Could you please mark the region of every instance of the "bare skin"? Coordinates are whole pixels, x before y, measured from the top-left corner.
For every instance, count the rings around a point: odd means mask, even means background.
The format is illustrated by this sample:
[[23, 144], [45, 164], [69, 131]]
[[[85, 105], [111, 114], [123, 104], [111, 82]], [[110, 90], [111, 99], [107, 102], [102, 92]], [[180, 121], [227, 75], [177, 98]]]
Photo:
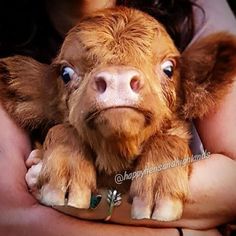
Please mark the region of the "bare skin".
[[[236, 147], [235, 143], [236, 137], [236, 81], [233, 87], [230, 92], [225, 98], [219, 109], [215, 112], [213, 112], [207, 116], [200, 120], [196, 121], [197, 128], [204, 144], [205, 148], [213, 153], [221, 153], [226, 155], [235, 160], [236, 160]], [[224, 121], [227, 120], [227, 122]]]

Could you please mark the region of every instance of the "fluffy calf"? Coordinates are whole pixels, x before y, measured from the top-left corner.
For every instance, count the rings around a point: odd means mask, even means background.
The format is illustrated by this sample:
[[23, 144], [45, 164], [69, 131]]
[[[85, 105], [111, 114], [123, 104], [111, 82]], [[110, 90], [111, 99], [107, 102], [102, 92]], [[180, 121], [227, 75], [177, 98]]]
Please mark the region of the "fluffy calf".
[[42, 165], [35, 182], [28, 176], [28, 183], [39, 200], [46, 205], [64, 205], [67, 197], [67, 204], [80, 208], [89, 208], [91, 194], [99, 187], [114, 187], [123, 192], [129, 191], [132, 202], [132, 217], [137, 219], [148, 218], [166, 221], [175, 220], [181, 217], [184, 202], [188, 196], [189, 166], [182, 166], [150, 174], [119, 186], [114, 181], [114, 175], [118, 173], [137, 171], [155, 167], [161, 164], [190, 157], [188, 119], [202, 116], [217, 105], [232, 83], [236, 71], [235, 67], [236, 43], [235, 38], [224, 33], [213, 35], [197, 43], [180, 55], [163, 26], [150, 16], [136, 10], [124, 8], [115, 8], [98, 12], [81, 20], [68, 34], [57, 57], [51, 65], [43, 65], [30, 58], [19, 56], [1, 59], [0, 64], [0, 96], [2, 104], [17, 122], [31, 133], [38, 129], [42, 134], [47, 133], [42, 150], [33, 151], [33, 155], [42, 158]]

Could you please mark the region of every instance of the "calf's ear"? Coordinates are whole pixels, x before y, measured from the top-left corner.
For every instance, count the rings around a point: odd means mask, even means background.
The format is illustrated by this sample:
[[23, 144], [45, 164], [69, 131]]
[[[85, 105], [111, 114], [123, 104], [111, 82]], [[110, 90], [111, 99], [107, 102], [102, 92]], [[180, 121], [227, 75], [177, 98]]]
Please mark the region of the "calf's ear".
[[183, 115], [186, 119], [197, 118], [201, 118], [209, 112], [217, 108], [223, 98], [228, 92], [236, 78], [236, 36], [223, 32], [219, 33], [213, 34], [202, 39], [193, 44], [182, 53], [181, 60], [181, 83], [183, 84], [184, 104], [182, 108]]
[[4, 58], [0, 59], [0, 102], [12, 118], [23, 128], [25, 128], [30, 131], [39, 127], [43, 128], [46, 125], [56, 122], [56, 119], [60, 119], [61, 116], [57, 110], [58, 98], [58, 91], [56, 79], [50, 77], [50, 66], [39, 62], [31, 58], [23, 56], [14, 56], [12, 57]]

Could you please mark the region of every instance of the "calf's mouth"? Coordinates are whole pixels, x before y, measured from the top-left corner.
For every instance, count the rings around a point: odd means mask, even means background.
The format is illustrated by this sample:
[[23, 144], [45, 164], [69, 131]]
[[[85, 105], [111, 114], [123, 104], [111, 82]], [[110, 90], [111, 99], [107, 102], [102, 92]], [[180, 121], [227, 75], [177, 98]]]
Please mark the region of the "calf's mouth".
[[100, 109], [94, 109], [87, 113], [85, 117], [85, 122], [89, 129], [95, 129], [101, 133], [103, 137], [108, 138], [117, 138], [115, 139], [124, 138], [129, 139], [142, 133], [143, 129], [148, 126], [151, 122], [153, 117], [152, 112], [148, 111], [148, 110], [133, 106], [125, 106], [127, 105], [122, 106], [113, 106], [107, 107]]

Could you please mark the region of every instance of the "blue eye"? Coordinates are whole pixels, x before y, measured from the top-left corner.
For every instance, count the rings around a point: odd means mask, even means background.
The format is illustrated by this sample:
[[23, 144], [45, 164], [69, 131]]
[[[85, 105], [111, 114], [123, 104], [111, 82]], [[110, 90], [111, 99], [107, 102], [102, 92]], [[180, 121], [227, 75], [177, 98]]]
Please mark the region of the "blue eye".
[[161, 66], [161, 68], [165, 74], [166, 74], [168, 78], [171, 78], [173, 76], [174, 70], [174, 65], [172, 61], [168, 60], [164, 62]]
[[66, 66], [62, 68], [61, 73], [62, 80], [63, 80], [65, 84], [66, 84], [71, 81], [76, 74], [75, 71], [70, 67]]

